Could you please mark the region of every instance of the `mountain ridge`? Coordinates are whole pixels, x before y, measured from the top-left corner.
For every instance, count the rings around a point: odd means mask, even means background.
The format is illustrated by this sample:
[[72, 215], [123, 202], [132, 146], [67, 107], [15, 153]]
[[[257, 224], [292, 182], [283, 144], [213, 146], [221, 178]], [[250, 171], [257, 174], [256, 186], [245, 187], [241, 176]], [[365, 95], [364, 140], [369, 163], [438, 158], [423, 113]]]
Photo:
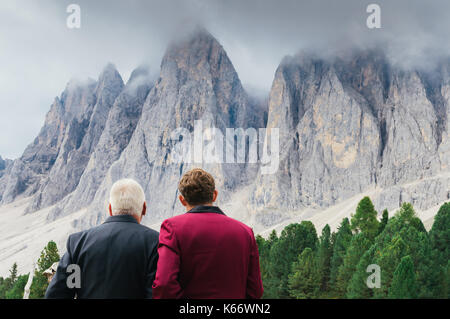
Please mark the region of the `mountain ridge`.
[[62, 94], [54, 100], [41, 131], [33, 143], [28, 146], [21, 157], [0, 171], [0, 204], [4, 205], [31, 195], [33, 199], [26, 212], [30, 214], [48, 207], [52, 207], [46, 218], [50, 222], [86, 208], [86, 214], [71, 222], [78, 230], [98, 224], [105, 218], [104, 210], [109, 188], [115, 180], [124, 177], [133, 177], [142, 184], [154, 212], [148, 223], [154, 223], [182, 211], [176, 199], [176, 184], [183, 172], [197, 164], [171, 162], [174, 143], [170, 138], [170, 133], [181, 126], [192, 132], [196, 120], [202, 120], [204, 127], [213, 126], [225, 132], [226, 128], [278, 128], [280, 132], [280, 162], [278, 171], [270, 176], [261, 174], [259, 164], [244, 163], [238, 164], [216, 163], [202, 164], [216, 176], [222, 204], [227, 205], [237, 192], [245, 188], [241, 208], [248, 213], [244, 218], [268, 227], [283, 218], [283, 211], [294, 211], [311, 208], [324, 209], [374, 187], [381, 189], [374, 201], [378, 210], [396, 208], [402, 201], [410, 201], [422, 209], [432, 207], [450, 198], [448, 173], [450, 161], [449, 115], [450, 89], [450, 60], [444, 60], [436, 70], [405, 70], [392, 65], [381, 50], [356, 51], [347, 56], [328, 59], [304, 53], [283, 58], [275, 73], [267, 104], [248, 95], [223, 47], [207, 30], [201, 28], [170, 44], [161, 62], [159, 77], [155, 80], [149, 79], [147, 67], [137, 67], [125, 85], [112, 63], [107, 65], [97, 81], [70, 81]]

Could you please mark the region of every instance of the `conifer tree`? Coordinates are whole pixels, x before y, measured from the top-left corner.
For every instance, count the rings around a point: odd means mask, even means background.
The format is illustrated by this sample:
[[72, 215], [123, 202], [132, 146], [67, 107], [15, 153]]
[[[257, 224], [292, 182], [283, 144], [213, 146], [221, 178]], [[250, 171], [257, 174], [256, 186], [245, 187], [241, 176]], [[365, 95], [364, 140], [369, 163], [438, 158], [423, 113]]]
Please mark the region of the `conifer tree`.
[[280, 236], [271, 247], [269, 255], [269, 270], [271, 279], [269, 283], [270, 287], [266, 297], [269, 298], [289, 298], [290, 296], [288, 288], [288, 277], [291, 272], [293, 262], [297, 260], [298, 256], [302, 253], [305, 248], [315, 249], [317, 242], [317, 234], [314, 225], [309, 221], [303, 221], [299, 224], [292, 224], [287, 226], [282, 232]]
[[48, 281], [44, 274], [43, 275], [44, 271], [51, 267], [54, 263], [59, 261], [60, 259], [56, 243], [52, 241], [50, 241], [41, 253], [39, 260], [38, 258], [37, 266], [30, 289], [30, 298], [35, 299], [39, 299], [44, 297], [46, 290], [48, 286]]
[[377, 219], [377, 213], [372, 202], [369, 197], [364, 197], [359, 203], [357, 207], [356, 212], [351, 219], [351, 229], [357, 233], [360, 232], [364, 232], [370, 237], [374, 237], [377, 235], [379, 228], [379, 223]]
[[292, 272], [289, 276], [289, 292], [291, 296], [300, 299], [307, 299], [316, 298], [318, 295], [320, 287], [320, 272], [319, 272], [313, 250], [308, 247], [303, 250], [301, 255], [299, 256], [297, 261], [293, 263]]
[[401, 260], [394, 273], [391, 287], [389, 288], [389, 292], [388, 294], [389, 298], [402, 299], [409, 299], [417, 297], [417, 287], [416, 278], [414, 270], [414, 266], [412, 258], [409, 256], [404, 256]]
[[392, 283], [394, 273], [402, 258], [409, 255], [412, 259], [416, 273], [417, 287], [417, 296], [421, 298], [428, 298], [432, 297], [431, 287], [433, 286], [432, 281], [436, 277], [435, 270], [431, 263], [431, 247], [429, 238], [424, 226], [420, 219], [416, 215], [411, 203], [404, 203], [394, 217], [390, 219], [382, 233], [376, 238], [377, 248], [375, 263], [381, 267], [381, 288], [374, 290], [374, 298], [384, 298], [388, 297], [388, 290]]
[[430, 285], [433, 292], [433, 297], [440, 298], [447, 298], [450, 293], [448, 289], [448, 266], [450, 259], [450, 250], [449, 246], [450, 240], [450, 202], [449, 202], [442, 205], [438, 211], [434, 219], [434, 222], [429, 234], [432, 252], [432, 264], [436, 269], [437, 274], [435, 280]]
[[349, 283], [347, 289], [346, 297], [352, 299], [367, 299], [372, 298], [374, 290], [379, 289], [375, 287], [373, 288], [368, 288], [367, 281], [369, 274], [367, 271], [368, 266], [375, 263], [375, 252], [378, 251], [376, 243], [374, 244], [363, 254]]
[[9, 278], [10, 278], [12, 286], [14, 284], [17, 278], [17, 263], [14, 263], [12, 267], [9, 272], [10, 272], [10, 274]]
[[6, 297], [7, 292], [11, 290], [17, 280], [17, 263], [14, 263], [9, 271], [9, 276], [6, 278], [0, 277], [0, 299], [5, 299]]
[[331, 234], [330, 226], [327, 224], [322, 231], [321, 237], [319, 238], [319, 242], [317, 252], [317, 262], [320, 274], [321, 279], [320, 290], [323, 297], [326, 297], [326, 292], [328, 292], [328, 286], [330, 278], [330, 271], [332, 251]]
[[259, 251], [260, 261], [261, 275], [263, 283], [264, 289], [264, 293], [263, 298], [267, 298], [270, 297], [275, 298], [276, 296], [274, 292], [273, 277], [270, 271], [270, 256], [269, 256], [271, 248], [278, 238], [275, 230], [273, 230], [270, 235], [268, 239], [266, 240], [258, 234], [256, 237], [256, 239]]
[[339, 267], [335, 290], [338, 298], [344, 298], [347, 292], [347, 288], [349, 284], [352, 277], [356, 271], [357, 266], [361, 258], [365, 252], [369, 249], [373, 242], [373, 241], [364, 231], [353, 236], [350, 244], [346, 252], [342, 265]]
[[389, 219], [389, 214], [387, 209], [384, 209], [382, 213], [382, 218], [379, 224], [379, 227], [377, 235], [381, 233], [383, 233], [382, 232], [387, 224]]
[[334, 291], [339, 268], [342, 264], [343, 260], [352, 237], [352, 233], [349, 222], [348, 218], [344, 218], [340, 225], [336, 234], [335, 239], [333, 245], [333, 252], [330, 263], [330, 281], [329, 286], [331, 291]]
[[450, 202], [449, 202], [442, 205], [438, 211], [434, 219], [434, 222], [429, 234], [433, 252], [435, 261], [441, 266], [445, 266], [450, 258], [450, 249], [449, 245], [450, 241]]

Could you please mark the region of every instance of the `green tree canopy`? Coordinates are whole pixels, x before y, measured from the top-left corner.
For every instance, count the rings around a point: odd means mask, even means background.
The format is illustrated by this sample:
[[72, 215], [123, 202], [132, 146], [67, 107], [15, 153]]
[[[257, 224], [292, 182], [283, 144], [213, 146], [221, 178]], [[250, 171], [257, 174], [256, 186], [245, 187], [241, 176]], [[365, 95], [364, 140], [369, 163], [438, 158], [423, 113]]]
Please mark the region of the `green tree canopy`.
[[335, 290], [338, 298], [344, 298], [347, 292], [347, 288], [352, 277], [356, 271], [358, 263], [365, 252], [370, 248], [373, 243], [373, 239], [368, 236], [366, 232], [362, 232], [353, 236], [351, 240], [350, 244], [347, 250], [341, 266], [339, 267]]
[[331, 234], [330, 226], [327, 224], [322, 230], [321, 236], [319, 240], [317, 251], [317, 262], [320, 275], [320, 290], [323, 297], [326, 297], [325, 292], [329, 291], [328, 290], [328, 286], [330, 278], [330, 272], [332, 251]]
[[264, 293], [263, 298], [266, 298], [268, 296], [274, 296], [274, 285], [270, 283], [272, 283], [274, 279], [270, 272], [270, 256], [269, 256], [271, 248], [278, 239], [277, 235], [274, 229], [266, 241], [262, 236], [258, 235], [257, 234], [256, 239], [259, 251], [261, 275], [263, 283], [264, 289]]
[[13, 287], [8, 291], [6, 292], [5, 297], [7, 299], [22, 299], [24, 294], [24, 289], [26, 284], [28, 280], [29, 275], [20, 275], [14, 283]]
[[393, 274], [401, 260], [405, 256], [409, 255], [412, 259], [417, 275], [416, 279], [419, 283], [418, 288], [418, 297], [429, 297], [433, 294], [430, 290], [433, 286], [432, 282], [433, 278], [436, 278], [435, 269], [431, 263], [431, 245], [426, 231], [421, 220], [417, 217], [412, 205], [408, 203], [404, 203], [394, 217], [390, 219], [382, 233], [376, 239], [378, 251], [375, 252], [376, 258], [374, 262], [381, 267], [382, 281], [381, 288], [374, 291], [374, 298], [386, 298], [388, 295], [388, 290], [392, 283]]
[[270, 274], [270, 279], [267, 285], [268, 289], [266, 297], [269, 298], [289, 298], [290, 296], [288, 289], [288, 277], [291, 271], [292, 264], [298, 257], [305, 248], [315, 249], [317, 242], [317, 234], [314, 225], [309, 221], [303, 221], [299, 224], [290, 224], [282, 231], [280, 237], [275, 241], [271, 247], [269, 255], [268, 271]]
[[384, 229], [388, 222], [389, 218], [389, 214], [387, 209], [384, 209], [382, 213], [382, 218], [379, 224], [378, 234], [380, 234]]
[[377, 244], [373, 244], [363, 255], [360, 260], [353, 275], [348, 285], [347, 290], [346, 297], [350, 299], [368, 299], [373, 297], [374, 290], [379, 288], [369, 288], [367, 285], [367, 279], [369, 275], [367, 272], [367, 267], [372, 264], [374, 264], [375, 256], [375, 252], [379, 251]]
[[434, 219], [434, 222], [429, 234], [433, 252], [435, 255], [435, 262], [442, 266], [446, 266], [447, 263], [450, 258], [450, 202], [449, 202], [442, 205], [439, 210]]
[[364, 197], [359, 203], [357, 207], [356, 212], [351, 219], [351, 229], [356, 232], [364, 232], [370, 237], [374, 237], [377, 235], [379, 228], [379, 223], [377, 219], [377, 213], [372, 202], [369, 197]]
[[450, 293], [448, 286], [449, 282], [448, 273], [448, 267], [450, 259], [450, 250], [449, 246], [450, 240], [450, 202], [449, 202], [442, 205], [434, 219], [434, 222], [429, 234], [432, 252], [432, 265], [436, 268], [435, 270], [438, 274], [432, 284], [434, 289], [433, 294], [435, 297], [442, 298], [448, 298]]
[[336, 282], [339, 268], [342, 264], [343, 260], [352, 237], [352, 233], [349, 222], [348, 218], [344, 218], [340, 225], [334, 238], [333, 247], [333, 253], [330, 262], [330, 281], [329, 286], [331, 290], [335, 290], [336, 286]]
[[320, 287], [320, 274], [319, 270], [317, 266], [316, 259], [313, 250], [308, 247], [303, 250], [302, 254], [298, 257], [298, 261], [293, 263], [292, 273], [289, 277], [289, 291], [291, 296], [300, 299], [309, 299], [317, 297]]
[[8, 292], [9, 291], [13, 288], [17, 280], [17, 263], [14, 263], [9, 271], [9, 277], [5, 278], [0, 278], [0, 299], [5, 299]]
[[401, 299], [409, 299], [417, 297], [417, 287], [416, 278], [414, 270], [414, 266], [412, 258], [410, 256], [406, 256], [401, 259], [399, 264], [394, 273], [391, 288], [390, 286], [388, 295], [390, 298]]
[[56, 243], [54, 241], [50, 241], [41, 253], [39, 260], [38, 258], [37, 266], [30, 289], [30, 298], [35, 299], [39, 299], [44, 297], [46, 290], [48, 286], [48, 281], [44, 274], [43, 275], [44, 271], [51, 267], [54, 263], [59, 261], [60, 259]]

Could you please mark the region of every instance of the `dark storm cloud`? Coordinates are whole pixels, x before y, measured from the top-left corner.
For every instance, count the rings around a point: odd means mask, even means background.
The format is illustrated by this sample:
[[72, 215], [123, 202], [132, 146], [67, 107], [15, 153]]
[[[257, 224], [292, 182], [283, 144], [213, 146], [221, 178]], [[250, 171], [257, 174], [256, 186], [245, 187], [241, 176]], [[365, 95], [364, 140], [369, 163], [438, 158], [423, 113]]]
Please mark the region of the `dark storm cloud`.
[[[294, 0], [269, 1], [265, 0], [201, 0], [121, 1], [91, 0], [75, 1], [48, 0], [33, 1], [2, 0], [0, 4], [0, 126], [0, 154], [9, 157], [19, 156], [27, 144], [31, 142], [41, 126], [53, 98], [61, 92], [70, 78], [96, 78], [106, 62], [113, 62], [126, 80], [133, 69], [143, 63], [150, 66], [154, 75], [158, 74], [161, 58], [169, 41], [193, 25], [202, 24], [222, 43], [247, 89], [268, 93], [276, 68], [284, 56], [294, 54], [300, 50], [312, 51], [324, 56], [330, 56], [349, 49], [382, 46], [394, 63], [409, 67], [429, 67], [437, 58], [450, 55], [450, 22], [448, 18], [450, 11], [450, 1], [387, 0], [383, 1], [346, 0]], [[81, 29], [67, 29], [66, 24], [66, 8], [71, 2], [81, 6]], [[371, 2], [381, 6], [381, 29], [368, 29], [366, 25], [367, 16], [366, 9]]]

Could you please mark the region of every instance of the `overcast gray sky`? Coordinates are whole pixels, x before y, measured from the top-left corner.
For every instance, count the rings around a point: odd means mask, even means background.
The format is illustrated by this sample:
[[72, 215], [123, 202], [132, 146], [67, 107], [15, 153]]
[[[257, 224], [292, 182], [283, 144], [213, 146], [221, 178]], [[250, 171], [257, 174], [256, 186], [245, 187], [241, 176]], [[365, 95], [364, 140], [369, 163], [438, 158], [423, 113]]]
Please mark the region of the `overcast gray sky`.
[[[109, 62], [114, 63], [126, 82], [132, 69], [143, 63], [148, 64], [156, 76], [159, 71], [160, 62], [168, 42], [187, 24], [202, 24], [222, 43], [247, 90], [266, 94], [270, 88], [275, 70], [283, 57], [305, 49], [332, 55], [337, 50], [378, 45], [383, 45], [394, 62], [412, 66], [430, 64], [437, 57], [450, 55], [450, 1], [441, 0], [392, 0], [388, 1], [342, 0], [231, 0], [227, 1], [211, 0], [177, 0], [143, 1], [133, 0], [113, 1], [99, 0], [93, 1], [69, 0], [0, 0], [0, 155], [9, 158], [17, 158], [35, 137], [42, 125], [46, 114], [55, 96], [59, 96], [68, 81], [73, 77], [81, 79], [89, 77], [96, 79], [102, 68]], [[382, 29], [368, 29], [366, 25], [366, 6], [371, 3], [380, 4]], [[81, 29], [68, 29], [66, 25], [66, 8], [71, 2], [81, 6]]]

